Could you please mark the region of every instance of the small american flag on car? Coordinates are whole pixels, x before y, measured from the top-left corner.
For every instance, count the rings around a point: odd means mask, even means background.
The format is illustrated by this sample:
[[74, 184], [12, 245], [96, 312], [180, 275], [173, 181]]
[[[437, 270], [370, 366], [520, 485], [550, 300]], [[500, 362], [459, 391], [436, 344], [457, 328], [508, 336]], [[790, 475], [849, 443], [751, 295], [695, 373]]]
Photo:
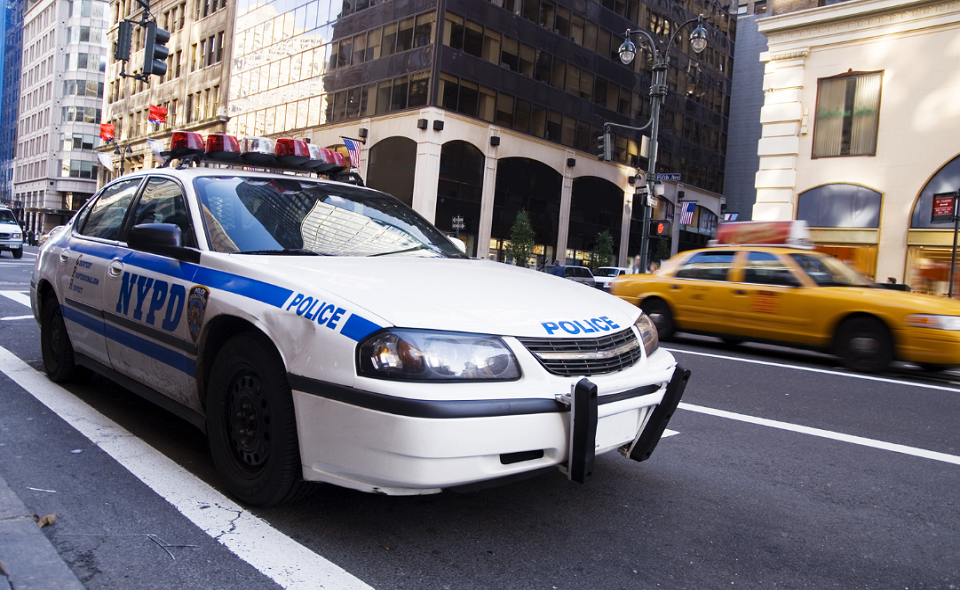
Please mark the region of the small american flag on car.
[[681, 225], [689, 225], [692, 223], [695, 210], [696, 206], [696, 202], [692, 201], [683, 202], [681, 211], [680, 222]]

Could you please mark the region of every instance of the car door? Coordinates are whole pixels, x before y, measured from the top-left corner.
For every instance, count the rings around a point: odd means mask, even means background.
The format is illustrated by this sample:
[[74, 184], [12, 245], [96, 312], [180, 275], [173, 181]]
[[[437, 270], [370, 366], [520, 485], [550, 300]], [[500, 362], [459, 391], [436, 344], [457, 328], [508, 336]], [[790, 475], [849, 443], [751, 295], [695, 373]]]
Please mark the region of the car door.
[[794, 272], [793, 267], [782, 254], [762, 251], [748, 251], [743, 259], [742, 280], [730, 286], [733, 294], [731, 311], [736, 320], [732, 325], [729, 333], [753, 338], [798, 343], [807, 343], [811, 327], [811, 316], [809, 291]]
[[668, 294], [674, 305], [674, 319], [679, 329], [712, 332], [725, 332], [728, 321], [731, 296], [729, 276], [736, 252], [731, 250], [705, 250], [692, 256], [678, 268], [672, 278], [666, 281]]
[[139, 189], [142, 178], [118, 182], [106, 187], [78, 221], [75, 232], [65, 243], [59, 254], [57, 273], [58, 290], [62, 297], [63, 315], [69, 336], [75, 351], [88, 357], [107, 367], [111, 367], [107, 347], [103, 313], [106, 269], [109, 262], [115, 255], [118, 247], [118, 239], [129, 207]]
[[[105, 320], [110, 360], [116, 370], [196, 410], [202, 411], [196, 393], [195, 370], [197, 346], [189, 328], [186, 308], [191, 297], [206, 300], [205, 289], [187, 279], [195, 274], [196, 267], [167, 256], [133, 250], [122, 242], [107, 267], [105, 296], [106, 300]], [[140, 197], [133, 208], [127, 227], [150, 223], [170, 223], [180, 227], [183, 246], [196, 246], [196, 238], [182, 186], [173, 178], [152, 175], [147, 181]]]

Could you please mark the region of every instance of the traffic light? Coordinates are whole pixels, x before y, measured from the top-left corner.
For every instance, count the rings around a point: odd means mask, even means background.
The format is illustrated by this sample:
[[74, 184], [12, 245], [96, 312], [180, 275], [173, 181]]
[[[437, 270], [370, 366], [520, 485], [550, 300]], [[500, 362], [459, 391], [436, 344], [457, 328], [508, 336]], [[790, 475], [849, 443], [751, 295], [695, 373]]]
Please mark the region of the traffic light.
[[162, 76], [166, 73], [167, 66], [165, 61], [169, 54], [169, 49], [164, 45], [170, 40], [170, 32], [163, 29], [158, 28], [155, 21], [146, 23], [144, 51], [144, 57], [142, 73], [145, 76], [153, 75]]
[[603, 161], [612, 161], [611, 152], [611, 140], [609, 131], [605, 131], [602, 135], [598, 136], [597, 141], [597, 152], [598, 160]]
[[119, 23], [118, 34], [114, 55], [115, 61], [129, 61], [130, 55], [133, 23], [124, 20]]

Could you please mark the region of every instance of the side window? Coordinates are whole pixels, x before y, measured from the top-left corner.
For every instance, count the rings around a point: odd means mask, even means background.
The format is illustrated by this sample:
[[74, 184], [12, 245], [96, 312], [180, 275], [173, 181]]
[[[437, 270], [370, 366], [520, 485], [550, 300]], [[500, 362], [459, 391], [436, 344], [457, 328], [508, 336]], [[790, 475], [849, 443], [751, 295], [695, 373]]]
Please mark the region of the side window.
[[676, 278], [682, 278], [706, 280], [726, 281], [734, 256], [734, 252], [726, 251], [709, 251], [699, 253], [695, 255], [680, 267], [676, 274]]
[[787, 286], [800, 286], [799, 282], [793, 274], [780, 258], [774, 254], [763, 252], [750, 252], [747, 259], [744, 277], [744, 283]]
[[137, 205], [131, 226], [140, 224], [159, 223], [175, 224], [180, 228], [182, 236], [182, 242], [184, 246], [196, 247], [196, 241], [192, 230], [188, 212], [182, 190], [176, 182], [170, 179], [155, 177], [151, 177]]
[[90, 209], [79, 230], [80, 234], [85, 236], [110, 240], [117, 240], [126, 213], [135, 195], [140, 184], [140, 178], [128, 181], [117, 183], [104, 190]]

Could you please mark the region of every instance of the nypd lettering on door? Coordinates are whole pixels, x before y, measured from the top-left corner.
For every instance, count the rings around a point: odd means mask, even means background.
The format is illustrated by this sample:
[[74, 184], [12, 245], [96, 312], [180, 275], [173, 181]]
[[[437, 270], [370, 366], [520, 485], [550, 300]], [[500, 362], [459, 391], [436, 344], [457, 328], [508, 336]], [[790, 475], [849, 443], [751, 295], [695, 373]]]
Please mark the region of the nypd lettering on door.
[[181, 320], [186, 299], [186, 290], [183, 285], [128, 272], [124, 272], [115, 312], [153, 326], [157, 326], [169, 332], [175, 332]]

